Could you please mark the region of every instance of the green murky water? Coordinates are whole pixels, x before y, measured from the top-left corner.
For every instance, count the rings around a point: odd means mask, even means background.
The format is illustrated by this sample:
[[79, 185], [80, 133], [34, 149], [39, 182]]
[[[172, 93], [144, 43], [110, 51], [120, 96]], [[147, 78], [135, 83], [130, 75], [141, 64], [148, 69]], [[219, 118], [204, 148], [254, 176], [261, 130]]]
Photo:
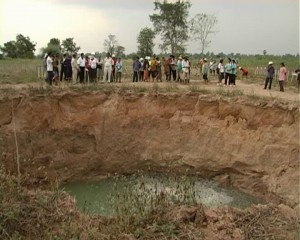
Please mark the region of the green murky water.
[[175, 178], [171, 178], [164, 175], [149, 175], [145, 176], [141, 176], [116, 178], [111, 178], [99, 181], [85, 181], [69, 183], [62, 188], [75, 198], [77, 206], [81, 211], [91, 214], [98, 214], [108, 216], [113, 214], [112, 205], [112, 195], [124, 190], [136, 191], [143, 196], [154, 195], [160, 192], [174, 196], [180, 195], [184, 191], [188, 191], [190, 195], [193, 195], [197, 203], [201, 203], [206, 206], [210, 207], [217, 206], [230, 206], [240, 208], [245, 208], [253, 204], [263, 203], [263, 201], [236, 189], [231, 187], [221, 187], [216, 182], [192, 177], [184, 177], [184, 181], [179, 177]]

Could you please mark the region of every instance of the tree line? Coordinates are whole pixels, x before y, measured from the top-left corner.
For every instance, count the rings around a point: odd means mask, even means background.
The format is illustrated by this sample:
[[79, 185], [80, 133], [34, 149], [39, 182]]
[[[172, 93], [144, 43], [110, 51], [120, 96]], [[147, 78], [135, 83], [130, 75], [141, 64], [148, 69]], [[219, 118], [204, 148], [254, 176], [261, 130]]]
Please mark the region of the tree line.
[[[188, 39], [190, 38], [198, 42], [202, 55], [211, 42], [209, 40], [209, 36], [214, 33], [213, 29], [218, 22], [216, 16], [202, 13], [195, 16], [191, 19], [188, 19], [191, 4], [189, 0], [178, 0], [172, 3], [165, 0], [154, 0], [154, 13], [148, 16], [153, 24], [153, 28], [147, 27], [141, 29], [137, 37], [137, 54], [141, 56], [152, 56], [154, 47], [155, 47], [154, 40], [158, 34], [161, 38], [161, 44], [158, 46], [162, 53], [180, 54], [185, 53]], [[36, 43], [31, 41], [29, 37], [26, 37], [21, 34], [18, 34], [15, 41], [10, 41], [1, 46], [0, 49], [2, 51], [3, 55], [12, 58], [34, 58]], [[71, 37], [61, 41], [57, 38], [51, 38], [47, 46], [41, 49], [41, 55], [49, 51], [60, 54], [64, 52], [73, 53], [78, 53], [80, 47], [74, 42], [74, 38]], [[103, 42], [104, 51], [121, 57], [125, 57], [125, 47], [119, 44], [115, 35], [109, 34], [107, 39]]]

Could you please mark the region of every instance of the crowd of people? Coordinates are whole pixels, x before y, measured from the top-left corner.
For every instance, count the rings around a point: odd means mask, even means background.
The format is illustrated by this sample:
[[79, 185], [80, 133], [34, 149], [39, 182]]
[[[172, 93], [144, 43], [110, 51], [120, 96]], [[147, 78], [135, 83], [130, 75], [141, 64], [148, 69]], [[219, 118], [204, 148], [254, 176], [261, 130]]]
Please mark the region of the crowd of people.
[[[47, 82], [51, 85], [63, 80], [69, 81], [74, 84], [81, 83], [95, 83], [99, 81], [104, 82], [122, 82], [123, 62], [121, 58], [107, 53], [104, 59], [96, 58], [94, 52], [89, 56], [85, 56], [83, 52], [78, 59], [77, 54], [71, 55], [64, 54], [61, 60], [58, 55], [54, 55], [50, 52], [44, 57], [44, 66], [47, 73]], [[190, 82], [191, 68], [192, 64], [188, 57], [179, 55], [177, 59], [172, 55], [160, 58], [154, 55], [152, 58], [147, 56], [143, 58], [136, 57], [132, 64], [133, 82], [153, 82], [155, 81], [160, 82], [164, 80], [177, 82], [187, 84]], [[247, 68], [239, 66], [235, 59], [228, 58], [225, 64], [224, 59], [220, 59], [218, 64], [213, 58], [208, 64], [208, 59], [204, 58], [198, 62], [200, 68], [200, 72], [205, 84], [209, 84], [209, 76], [216, 76], [218, 80], [217, 85], [221, 86], [236, 87], [236, 81], [237, 71], [240, 70], [242, 77], [247, 77], [249, 72]], [[264, 89], [271, 89], [275, 71], [272, 60], [270, 61], [267, 68], [265, 84]], [[287, 77], [287, 70], [283, 62], [281, 63], [278, 76], [280, 91], [284, 91], [284, 83]], [[300, 71], [298, 68], [298, 81], [299, 82]]]

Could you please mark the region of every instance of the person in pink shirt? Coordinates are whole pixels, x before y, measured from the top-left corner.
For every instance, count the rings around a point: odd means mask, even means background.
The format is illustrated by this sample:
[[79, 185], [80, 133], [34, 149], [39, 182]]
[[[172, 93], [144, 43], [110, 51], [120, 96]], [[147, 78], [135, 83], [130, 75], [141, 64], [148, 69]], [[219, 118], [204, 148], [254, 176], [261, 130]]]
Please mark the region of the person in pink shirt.
[[283, 62], [280, 64], [279, 75], [279, 81], [280, 91], [284, 92], [284, 84], [287, 78], [287, 70], [284, 63]]

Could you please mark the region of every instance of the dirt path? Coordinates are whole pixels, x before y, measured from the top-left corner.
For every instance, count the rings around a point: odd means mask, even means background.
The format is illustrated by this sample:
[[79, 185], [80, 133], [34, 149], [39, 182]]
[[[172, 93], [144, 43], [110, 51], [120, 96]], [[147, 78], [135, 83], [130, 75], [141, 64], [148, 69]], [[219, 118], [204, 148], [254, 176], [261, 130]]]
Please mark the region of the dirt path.
[[[246, 95], [268, 97], [275, 98], [279, 98], [285, 100], [296, 102], [299, 102], [299, 96], [300, 96], [297, 92], [296, 88], [289, 87], [285, 89], [285, 92], [280, 92], [277, 86], [270, 90], [264, 90], [262, 85], [255, 83], [250, 84], [242, 81], [238, 81], [236, 88], [227, 87], [223, 86], [224, 87], [217, 86], [217, 82], [214, 78], [208, 85], [205, 85], [202, 80], [191, 80], [191, 83], [189, 85], [185, 85], [172, 82], [171, 83], [167, 82], [159, 82], [157, 86], [164, 88], [170, 87], [171, 85], [183, 92], [187, 92], [191, 90], [191, 86], [200, 88], [201, 89], [207, 89], [213, 91], [217, 90], [222, 88], [229, 91], [238, 90], [242, 91]], [[0, 87], [3, 90], [12, 88], [18, 90], [25, 89], [31, 87], [45, 87], [48, 85], [41, 80], [41, 82], [36, 82], [20, 84], [1, 84]], [[153, 87], [153, 82], [146, 82], [132, 83], [130, 79], [126, 79], [121, 83], [131, 86]], [[63, 88], [68, 88], [68, 84], [63, 83], [58, 87]], [[118, 83], [112, 83], [117, 86], [121, 85]], [[75, 85], [79, 87], [81, 85]], [[56, 88], [59, 86], [53, 86]]]

